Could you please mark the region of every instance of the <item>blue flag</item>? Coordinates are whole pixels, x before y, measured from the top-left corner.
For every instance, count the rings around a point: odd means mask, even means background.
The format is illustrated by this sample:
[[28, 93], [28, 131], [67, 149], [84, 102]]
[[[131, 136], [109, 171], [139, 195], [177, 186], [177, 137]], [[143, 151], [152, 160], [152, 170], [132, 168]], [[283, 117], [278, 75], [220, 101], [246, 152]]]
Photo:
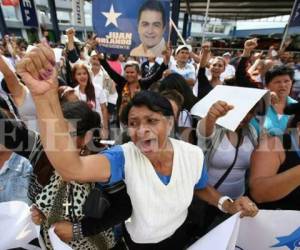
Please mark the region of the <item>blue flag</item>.
[[291, 27], [300, 26], [300, 0], [295, 0], [295, 1], [292, 13], [291, 14], [290, 22], [289, 23], [289, 27]]
[[116, 54], [129, 54], [133, 56], [156, 56], [161, 55], [162, 51], [166, 48], [166, 43], [168, 39], [169, 25], [170, 0], [142, 0], [144, 1], [130, 0], [123, 1], [117, 0], [93, 0], [93, 23], [94, 29], [100, 42], [99, 48], [101, 52]]

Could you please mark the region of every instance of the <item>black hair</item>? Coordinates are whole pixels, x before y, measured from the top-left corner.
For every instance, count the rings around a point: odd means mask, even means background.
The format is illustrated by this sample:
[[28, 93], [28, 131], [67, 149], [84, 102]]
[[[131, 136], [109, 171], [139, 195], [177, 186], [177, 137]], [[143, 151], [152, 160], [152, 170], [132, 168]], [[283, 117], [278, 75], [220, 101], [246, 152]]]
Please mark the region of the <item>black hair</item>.
[[193, 106], [199, 101], [197, 97], [195, 97], [192, 90], [185, 80], [181, 75], [176, 73], [172, 73], [163, 79], [159, 88], [160, 93], [161, 92], [165, 90], [170, 90], [174, 89], [180, 93], [183, 96], [184, 100], [183, 104], [183, 108], [188, 110], [189, 112]]
[[135, 95], [124, 108], [122, 111], [120, 118], [121, 122], [125, 125], [129, 124], [128, 123], [128, 116], [130, 111], [132, 107], [138, 107], [145, 106], [152, 111], [161, 113], [164, 116], [173, 116], [173, 112], [171, 104], [166, 98], [162, 96], [158, 93], [150, 91], [141, 91]]
[[283, 65], [279, 66], [275, 66], [271, 68], [271, 69], [267, 71], [265, 75], [265, 81], [267, 86], [275, 77], [279, 76], [288, 75], [293, 82], [294, 76], [294, 70], [291, 68], [287, 66]]
[[1, 83], [1, 87], [7, 94], [11, 94], [9, 88], [8, 87], [5, 79], [2, 79]]
[[3, 109], [10, 111], [8, 110], [10, 110], [8, 104], [5, 100], [5, 99], [0, 96], [0, 108]]
[[76, 127], [77, 136], [84, 136], [86, 132], [90, 130], [95, 128], [99, 128], [101, 120], [100, 115], [96, 112], [90, 109], [90, 108], [86, 102], [81, 101], [77, 101], [75, 102], [67, 102], [63, 104], [62, 105], [62, 109], [64, 117], [75, 127]]
[[109, 60], [113, 61], [117, 61], [119, 57], [119, 55], [117, 54], [112, 54], [109, 56]]
[[176, 90], [174, 89], [171, 90], [166, 90], [161, 92], [161, 95], [168, 99], [169, 100], [171, 100], [175, 102], [179, 109], [179, 113], [183, 104], [184, 100], [183, 96]]
[[162, 16], [163, 27], [165, 27], [166, 23], [166, 16], [165, 11], [161, 2], [156, 0], [149, 0], [145, 2], [144, 3], [141, 7], [140, 7], [138, 15], [138, 23], [139, 23], [142, 12], [148, 10], [160, 12]]
[[294, 116], [291, 121], [289, 125], [290, 128], [296, 128], [298, 123], [299, 121], [300, 123], [300, 103], [294, 103], [287, 105], [284, 109], [284, 114], [289, 115], [294, 115]]

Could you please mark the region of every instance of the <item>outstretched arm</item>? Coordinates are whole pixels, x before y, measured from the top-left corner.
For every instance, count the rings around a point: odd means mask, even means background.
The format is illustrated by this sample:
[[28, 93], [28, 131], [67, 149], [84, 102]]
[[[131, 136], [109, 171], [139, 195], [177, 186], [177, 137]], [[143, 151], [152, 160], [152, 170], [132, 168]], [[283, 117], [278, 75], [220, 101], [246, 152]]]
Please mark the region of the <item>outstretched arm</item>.
[[210, 83], [205, 73], [207, 64], [210, 57], [210, 43], [204, 43], [201, 50], [201, 55], [199, 68], [198, 73], [198, 91], [197, 96], [200, 100], [201, 99], [207, 95], [213, 88]]
[[1, 71], [4, 76], [4, 79], [6, 82], [8, 88], [12, 97], [22, 97], [25, 91], [25, 87], [19, 80], [16, 75], [9, 67], [6, 63], [2, 56], [0, 54], [0, 73]]
[[[67, 182], [73, 180], [81, 182], [98, 181], [104, 182], [108, 180], [110, 176], [110, 165], [109, 161], [105, 156], [95, 155], [83, 157], [79, 157], [78, 151], [69, 133], [70, 129], [63, 116], [58, 97], [57, 90], [58, 84], [54, 64], [54, 53], [50, 48], [43, 45], [39, 45], [24, 57], [17, 66], [17, 71], [24, 81], [30, 90], [34, 100], [36, 108], [40, 131], [41, 140], [45, 151], [52, 165]], [[36, 60], [40, 60], [42, 62], [39, 66], [32, 63]], [[47, 72], [45, 72], [45, 64], [49, 67]]]
[[244, 48], [242, 56], [238, 64], [235, 76], [236, 76], [236, 81], [238, 86], [244, 87], [248, 87], [261, 88], [261, 84], [251, 79], [251, 77], [247, 71], [247, 67], [249, 59], [253, 50], [257, 47], [257, 38], [252, 38], [254, 39], [247, 40], [244, 45]]
[[250, 191], [251, 195], [255, 201], [259, 203], [264, 202], [270, 202], [282, 199], [298, 187], [300, 183], [300, 164], [284, 172], [278, 173], [279, 168], [283, 161], [285, 156], [281, 141], [276, 137], [267, 137], [262, 140], [259, 146], [253, 153], [251, 158], [250, 179]]
[[226, 115], [232, 108], [233, 110], [233, 106], [230, 105], [223, 101], [218, 101], [212, 105], [209, 110], [206, 116], [198, 122], [197, 129], [197, 134], [201, 135], [203, 137], [210, 137], [213, 133], [217, 119], [221, 117]]

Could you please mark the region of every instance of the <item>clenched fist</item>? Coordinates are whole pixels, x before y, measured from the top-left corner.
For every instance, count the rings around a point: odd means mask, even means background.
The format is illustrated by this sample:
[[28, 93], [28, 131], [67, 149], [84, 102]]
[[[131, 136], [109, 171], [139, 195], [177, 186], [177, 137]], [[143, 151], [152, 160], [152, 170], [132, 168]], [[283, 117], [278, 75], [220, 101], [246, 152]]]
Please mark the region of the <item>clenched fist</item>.
[[55, 56], [53, 51], [50, 47], [40, 44], [36, 48], [32, 49], [29, 53], [28, 52], [16, 66], [17, 72], [21, 77], [24, 82], [29, 89], [33, 97], [34, 96], [41, 95], [46, 93], [51, 90], [58, 88], [56, 69], [55, 68]]

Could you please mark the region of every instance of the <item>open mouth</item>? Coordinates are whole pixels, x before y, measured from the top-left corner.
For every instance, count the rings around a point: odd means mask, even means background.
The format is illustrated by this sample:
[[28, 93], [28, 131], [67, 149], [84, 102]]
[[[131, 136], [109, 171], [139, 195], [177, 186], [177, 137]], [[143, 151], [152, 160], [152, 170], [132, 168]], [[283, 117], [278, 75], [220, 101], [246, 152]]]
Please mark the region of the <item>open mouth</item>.
[[155, 148], [156, 144], [156, 140], [154, 139], [146, 139], [148, 140], [143, 140], [138, 143], [138, 145], [140, 149], [143, 153], [146, 153], [153, 152]]

